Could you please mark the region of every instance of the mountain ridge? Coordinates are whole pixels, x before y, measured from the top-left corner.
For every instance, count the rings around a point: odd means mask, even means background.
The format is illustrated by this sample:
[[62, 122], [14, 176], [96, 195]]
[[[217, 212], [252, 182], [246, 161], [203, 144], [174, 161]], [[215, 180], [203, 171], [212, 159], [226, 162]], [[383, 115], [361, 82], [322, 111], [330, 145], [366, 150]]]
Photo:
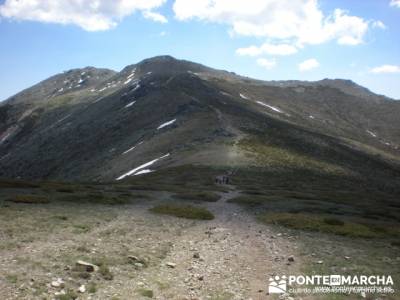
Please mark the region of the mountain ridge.
[[[199, 63], [194, 63], [187, 60], [181, 60], [169, 55], [160, 55], [150, 58], [144, 59], [137, 63], [128, 65], [119, 72], [111, 69], [99, 67], [89, 66], [81, 68], [75, 68], [67, 70], [40, 81], [32, 86], [24, 89], [20, 92], [1, 101], [0, 104], [10, 101], [20, 94], [47, 81], [53, 80], [57, 77], [62, 76], [66, 74], [86, 72], [89, 70], [95, 70], [101, 72], [105, 72], [116, 75], [136, 66], [157, 63], [164, 61], [171, 61], [186, 64], [190, 64], [193, 68], [197, 68], [199, 70], [204, 70], [222, 73], [236, 77], [266, 84], [266, 85], [281, 86], [309, 86], [316, 85], [329, 86], [345, 91], [345, 86], [354, 88], [356, 90], [360, 91], [363, 96], [370, 94], [369, 97], [373, 96], [385, 98], [385, 99], [399, 101], [396, 99], [375, 93], [350, 79], [336, 78], [326, 78], [319, 80], [312, 81], [296, 80], [263, 80], [237, 74], [233, 72], [221, 69], [217, 69], [205, 66]], [[353, 92], [353, 96], [357, 94]], [[107, 81], [107, 78], [103, 79]]]
[[400, 103], [383, 99], [373, 94], [349, 81], [323, 80], [314, 84], [287, 84], [282, 86], [248, 78], [168, 56], [158, 56], [126, 67], [119, 72], [102, 69], [75, 69], [58, 75], [0, 104], [0, 176], [13, 178], [79, 180], [112, 180], [147, 163], [169, 154], [165, 159], [157, 160], [149, 171], [188, 164], [196, 164], [230, 168], [251, 168], [256, 167], [288, 170], [302, 168], [319, 172], [364, 176], [372, 167], [397, 178], [400, 137], [398, 132]]

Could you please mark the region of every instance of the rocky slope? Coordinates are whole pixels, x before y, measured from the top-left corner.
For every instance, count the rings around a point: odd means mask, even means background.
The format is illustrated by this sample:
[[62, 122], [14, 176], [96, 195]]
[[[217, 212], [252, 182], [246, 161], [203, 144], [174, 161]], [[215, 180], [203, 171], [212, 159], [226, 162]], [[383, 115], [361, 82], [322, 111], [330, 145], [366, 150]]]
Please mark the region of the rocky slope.
[[91, 68], [73, 70], [54, 76], [0, 103], [0, 177], [32, 179], [92, 180], [115, 180], [172, 166], [196, 164], [227, 168], [258, 167], [280, 170], [306, 169], [340, 175], [364, 176], [372, 171], [385, 179], [396, 180], [400, 175], [399, 160], [400, 130], [400, 102], [376, 95], [350, 81], [325, 79], [317, 82], [266, 82], [239, 76], [233, 73], [213, 69], [190, 62], [177, 60], [166, 55], [149, 59], [125, 68], [120, 72]]

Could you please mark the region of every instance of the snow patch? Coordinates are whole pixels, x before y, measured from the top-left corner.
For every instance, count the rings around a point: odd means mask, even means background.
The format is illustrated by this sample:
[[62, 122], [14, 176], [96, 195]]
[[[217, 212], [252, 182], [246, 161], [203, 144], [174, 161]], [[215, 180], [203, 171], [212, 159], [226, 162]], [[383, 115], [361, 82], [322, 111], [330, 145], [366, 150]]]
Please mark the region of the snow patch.
[[160, 125], [157, 129], [158, 130], [159, 130], [163, 128], [171, 125], [176, 122], [176, 119], [174, 119], [172, 120], [167, 122]]
[[139, 81], [136, 85], [130, 92], [134, 92], [140, 88], [141, 87], [139, 83]]
[[129, 83], [133, 80], [134, 77], [136, 72], [136, 68], [134, 68], [131, 73], [132, 74], [128, 75], [126, 81], [125, 80], [124, 85], [128, 84]]
[[188, 70], [187, 73], [197, 76], [198, 76], [201, 74]]
[[0, 143], [2, 143], [10, 137], [11, 133], [8, 133], [2, 137], [0, 141]]
[[123, 155], [128, 153], [134, 150], [135, 148], [143, 143], [143, 141], [141, 142], [136, 145], [132, 147], [126, 151], [122, 153]]
[[239, 95], [242, 99], [249, 100], [251, 99], [245, 95], [240, 93]]
[[311, 119], [315, 119], [315, 117], [311, 115], [308, 117]]
[[146, 169], [142, 170], [134, 174], [134, 176], [143, 175], [141, 174], [146, 174], [154, 172], [154, 171], [149, 169]]
[[371, 135], [371, 136], [376, 138], [377, 136], [375, 133], [369, 130], [367, 130], [365, 131]]
[[131, 102], [125, 106], [125, 108], [129, 108], [130, 107], [136, 103], [136, 101], [133, 101]]
[[257, 103], [268, 108], [269, 108], [274, 111], [279, 113], [283, 113], [284, 112], [279, 109], [273, 106], [271, 106], [260, 101], [256, 101]]
[[58, 120], [55, 124], [57, 124], [65, 120], [71, 116], [73, 114], [69, 114], [64, 117]]
[[129, 83], [134, 79], [132, 78], [128, 78], [124, 83], [124, 85], [128, 84]]
[[170, 155], [169, 153], [165, 155], [155, 159], [140, 166], [124, 174], [117, 178], [115, 179], [118, 180], [118, 181], [124, 179], [124, 178], [132, 175], [136, 175], [139, 171], [144, 171], [141, 169], [143, 169], [151, 165], [152, 165], [160, 160], [165, 158], [169, 156]]

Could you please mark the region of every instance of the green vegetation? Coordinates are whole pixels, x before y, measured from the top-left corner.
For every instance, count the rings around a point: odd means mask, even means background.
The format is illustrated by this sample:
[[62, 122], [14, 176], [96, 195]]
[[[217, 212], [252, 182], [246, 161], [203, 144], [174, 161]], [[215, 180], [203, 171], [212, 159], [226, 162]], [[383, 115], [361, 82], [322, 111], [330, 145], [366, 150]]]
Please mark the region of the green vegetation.
[[239, 196], [228, 201], [230, 203], [236, 203], [242, 205], [248, 205], [253, 206], [265, 204], [267, 202], [271, 200], [271, 199], [265, 196], [254, 195], [248, 196], [250, 195], [242, 195], [244, 196]]
[[36, 204], [46, 204], [50, 202], [48, 198], [44, 196], [27, 194], [19, 194], [21, 195], [17, 195], [7, 200], [16, 203]]
[[96, 283], [92, 282], [90, 282], [87, 287], [87, 290], [89, 294], [93, 294], [97, 292], [97, 288]]
[[221, 197], [217, 194], [213, 192], [204, 192], [206, 191], [200, 192], [195, 191], [191, 192], [184, 192], [174, 195], [175, 198], [177, 198], [185, 200], [196, 200], [208, 202], [214, 202], [218, 201]]
[[99, 266], [99, 272], [104, 279], [107, 280], [113, 280], [114, 276], [111, 272], [108, 266], [106, 265], [103, 265]]
[[78, 298], [78, 297], [77, 293], [70, 289], [68, 289], [65, 294], [56, 296], [56, 299], [59, 300], [74, 300]]
[[345, 225], [344, 221], [340, 220], [336, 218], [330, 217], [326, 217], [328, 218], [324, 218], [323, 220], [326, 224], [334, 226], [341, 226]]
[[232, 293], [226, 292], [221, 292], [210, 296], [210, 298], [208, 299], [215, 300], [230, 300], [234, 298], [234, 295]]
[[264, 166], [284, 168], [288, 167], [293, 168], [300, 168], [310, 170], [322, 171], [327, 173], [338, 174], [346, 174], [346, 170], [336, 165], [317, 159], [313, 156], [291, 150], [289, 150], [290, 148], [278, 146], [271, 142], [257, 137], [249, 138], [240, 140], [239, 145], [241, 148], [251, 154], [256, 159], [258, 163]]
[[99, 274], [106, 280], [113, 280], [114, 276], [111, 272], [108, 265], [108, 261], [104, 258], [97, 258], [95, 259], [94, 260], [94, 264], [98, 266], [99, 268]]
[[151, 173], [145, 176], [134, 177], [125, 179], [121, 184], [125, 185], [129, 185], [130, 189], [135, 190], [167, 191], [177, 193], [177, 194], [190, 192], [189, 193], [208, 191], [224, 191], [226, 187], [219, 185], [215, 185], [214, 180], [215, 176], [225, 172], [227, 169], [203, 166], [187, 165], [176, 167], [166, 169], [162, 169], [156, 172]]
[[18, 279], [18, 276], [15, 274], [9, 274], [5, 276], [6, 280], [9, 282], [13, 284], [17, 283]]
[[160, 214], [165, 214], [183, 218], [191, 219], [204, 220], [210, 220], [214, 219], [214, 215], [211, 212], [204, 208], [196, 207], [189, 205], [168, 204], [164, 205], [158, 205], [150, 209], [152, 212]]
[[19, 180], [15, 180], [1, 179], [0, 182], [0, 188], [14, 188], [18, 189], [33, 188], [37, 188], [41, 186], [37, 183], [26, 181]]
[[154, 294], [152, 290], [146, 289], [138, 289], [137, 291], [140, 295], [144, 297], [153, 298], [154, 296]]
[[296, 213], [297, 214], [289, 213], [265, 213], [258, 218], [265, 223], [279, 225], [294, 229], [322, 232], [352, 237], [375, 238], [382, 238], [390, 236], [400, 236], [400, 230], [364, 223], [357, 223], [344, 221], [334, 218], [315, 215]]

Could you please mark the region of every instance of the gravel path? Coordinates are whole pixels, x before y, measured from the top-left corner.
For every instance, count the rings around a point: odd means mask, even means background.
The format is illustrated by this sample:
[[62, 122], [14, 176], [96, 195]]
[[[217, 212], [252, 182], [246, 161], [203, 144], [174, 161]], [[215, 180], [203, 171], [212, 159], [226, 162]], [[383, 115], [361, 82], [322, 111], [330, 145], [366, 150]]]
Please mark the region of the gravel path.
[[[288, 236], [256, 221], [256, 217], [238, 205], [226, 202], [240, 193], [232, 188], [229, 193], [221, 193], [222, 198], [215, 203], [204, 202], [200, 204], [214, 213], [216, 219], [209, 221], [194, 221], [150, 213], [148, 209], [158, 203], [163, 203], [170, 195], [163, 193], [153, 193], [151, 198], [158, 200], [140, 202], [134, 205], [118, 206], [99, 206], [63, 204], [5, 207], [1, 213], [8, 217], [0, 221], [4, 233], [8, 233], [0, 241], [0, 299], [53, 299], [60, 288], [51, 287], [50, 283], [58, 278], [65, 281], [65, 289], [77, 290], [80, 286], [95, 283], [97, 287], [96, 293], [78, 293], [80, 299], [117, 299], [121, 300], [146, 299], [143, 291], [153, 291], [153, 299], [165, 300], [192, 300], [267, 299], [268, 278], [274, 274], [293, 274], [301, 263], [296, 256], [296, 242]], [[71, 270], [76, 261], [82, 259], [91, 262], [101, 259], [106, 262], [114, 276], [113, 280], [106, 280], [97, 273], [87, 279], [76, 277]], [[145, 259], [149, 265], [141, 267], [131, 263], [128, 258], [133, 255]], [[287, 258], [295, 254], [296, 261], [289, 264]]]
[[[287, 239], [282, 238], [280, 234], [255, 221], [255, 217], [247, 213], [238, 205], [227, 203], [228, 200], [237, 196], [239, 192], [233, 190], [228, 193], [221, 193], [222, 198], [218, 202], [204, 204], [217, 216], [214, 220], [206, 222], [200, 222], [193, 226], [183, 230], [180, 237], [176, 240], [169, 254], [165, 259], [163, 268], [154, 271], [159, 272], [161, 276], [173, 282], [167, 291], [157, 291], [158, 299], [170, 299], [170, 295], [175, 295], [176, 299], [267, 299], [267, 287], [269, 276], [273, 274], [281, 274], [287, 270], [293, 271], [295, 266], [287, 264], [287, 257], [294, 253], [289, 252], [292, 247]], [[173, 269], [165, 265], [170, 262], [176, 265]], [[148, 278], [154, 276], [151, 271]]]

